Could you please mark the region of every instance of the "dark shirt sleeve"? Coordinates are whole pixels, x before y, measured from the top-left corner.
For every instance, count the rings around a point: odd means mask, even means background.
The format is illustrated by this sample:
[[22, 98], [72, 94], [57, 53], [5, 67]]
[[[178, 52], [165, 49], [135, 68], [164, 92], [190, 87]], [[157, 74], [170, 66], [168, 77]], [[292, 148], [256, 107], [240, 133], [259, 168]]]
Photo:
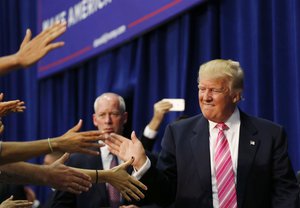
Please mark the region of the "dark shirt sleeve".
[[156, 139], [155, 138], [151, 139], [147, 137], [143, 134], [142, 135], [140, 138], [140, 140], [143, 145], [144, 149], [150, 152], [152, 152]]
[[[141, 181], [148, 186], [148, 191], [145, 193], [149, 201], [153, 201], [162, 206], [166, 206], [171, 204], [175, 199], [177, 179], [176, 178], [177, 173], [176, 172], [176, 166], [175, 145], [172, 137], [171, 131], [169, 127], [167, 127], [164, 137], [162, 145], [162, 151], [160, 152], [158, 161], [156, 167], [152, 163], [151, 167], [142, 178]], [[153, 160], [150, 158], [151, 162]]]

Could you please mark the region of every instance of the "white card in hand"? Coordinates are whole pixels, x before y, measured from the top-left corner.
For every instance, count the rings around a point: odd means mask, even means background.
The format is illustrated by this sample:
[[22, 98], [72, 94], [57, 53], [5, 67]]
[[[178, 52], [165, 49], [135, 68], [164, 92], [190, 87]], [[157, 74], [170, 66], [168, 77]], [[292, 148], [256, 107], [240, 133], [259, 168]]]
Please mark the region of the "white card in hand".
[[172, 111], [184, 111], [185, 109], [185, 100], [183, 99], [173, 99], [167, 98], [169, 99], [163, 99], [163, 101], [167, 101], [171, 103], [174, 106], [169, 110]]

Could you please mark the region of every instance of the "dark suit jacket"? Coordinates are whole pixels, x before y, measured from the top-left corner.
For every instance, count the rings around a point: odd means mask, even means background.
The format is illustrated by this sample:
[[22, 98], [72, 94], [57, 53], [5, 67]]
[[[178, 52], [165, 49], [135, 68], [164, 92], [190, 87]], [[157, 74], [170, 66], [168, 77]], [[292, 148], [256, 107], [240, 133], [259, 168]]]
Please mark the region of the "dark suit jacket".
[[[78, 195], [60, 191], [56, 191], [53, 198], [52, 207], [57, 208], [90, 208], [109, 207], [108, 193], [107, 192], [105, 182], [100, 184], [93, 184], [93, 185], [88, 192], [83, 192], [82, 194]], [[69, 166], [88, 169], [103, 169], [102, 161], [100, 156], [94, 156], [82, 154], [72, 154], [69, 160], [67, 165]]]
[[26, 200], [26, 194], [24, 189], [24, 185], [6, 184], [0, 184], [0, 203], [7, 199], [12, 195], [14, 195], [14, 200]]
[[156, 139], [156, 138], [151, 139], [147, 137], [143, 134], [140, 136], [140, 140], [143, 145], [144, 149], [150, 152], [152, 152]]
[[[213, 208], [212, 197], [211, 172], [209, 142], [209, 132], [208, 121], [201, 114], [169, 125], [166, 130], [162, 143], [162, 150], [159, 157], [156, 168], [152, 166], [141, 180], [148, 186], [147, 196], [161, 205], [166, 205], [175, 200], [175, 207], [186, 207], [209, 208]], [[287, 139], [283, 128], [280, 126], [269, 121], [249, 116], [241, 112], [241, 121], [239, 143], [237, 175], [237, 200], [239, 208], [293, 208], [297, 206], [299, 188], [297, 187], [295, 175], [292, 169], [287, 153]]]

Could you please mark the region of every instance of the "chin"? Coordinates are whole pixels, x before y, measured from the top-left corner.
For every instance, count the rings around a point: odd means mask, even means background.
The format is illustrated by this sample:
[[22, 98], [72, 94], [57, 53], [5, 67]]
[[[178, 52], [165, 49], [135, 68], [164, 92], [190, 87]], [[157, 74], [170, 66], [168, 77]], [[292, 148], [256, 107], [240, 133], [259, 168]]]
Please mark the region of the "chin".
[[211, 118], [213, 117], [209, 114], [211, 113], [208, 113], [202, 112], [204, 117], [209, 120], [213, 120]]

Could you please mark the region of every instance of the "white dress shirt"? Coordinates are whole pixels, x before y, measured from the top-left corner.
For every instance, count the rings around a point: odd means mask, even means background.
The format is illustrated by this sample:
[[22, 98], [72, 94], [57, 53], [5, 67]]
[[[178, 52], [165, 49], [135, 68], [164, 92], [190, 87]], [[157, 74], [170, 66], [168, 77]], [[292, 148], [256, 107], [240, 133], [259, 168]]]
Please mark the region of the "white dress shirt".
[[[113, 158], [114, 155], [108, 150], [108, 146], [106, 145], [102, 147], [100, 147], [100, 149], [102, 162], [103, 168], [103, 170], [107, 170], [110, 169], [111, 162]], [[117, 160], [118, 164], [120, 164], [124, 162], [118, 158], [117, 157], [118, 162]], [[106, 183], [106, 188], [108, 185], [108, 183]], [[121, 194], [120, 196], [120, 201], [121, 199]]]
[[153, 130], [147, 125], [144, 130], [143, 135], [148, 138], [151, 139], [155, 139], [156, 136], [158, 132], [154, 130]]
[[[108, 146], [106, 145], [102, 147], [100, 147], [101, 157], [102, 161], [103, 169], [106, 170], [110, 169], [110, 165], [113, 158], [113, 154], [110, 153], [108, 149]], [[118, 157], [118, 164], [121, 164], [122, 162]]]

